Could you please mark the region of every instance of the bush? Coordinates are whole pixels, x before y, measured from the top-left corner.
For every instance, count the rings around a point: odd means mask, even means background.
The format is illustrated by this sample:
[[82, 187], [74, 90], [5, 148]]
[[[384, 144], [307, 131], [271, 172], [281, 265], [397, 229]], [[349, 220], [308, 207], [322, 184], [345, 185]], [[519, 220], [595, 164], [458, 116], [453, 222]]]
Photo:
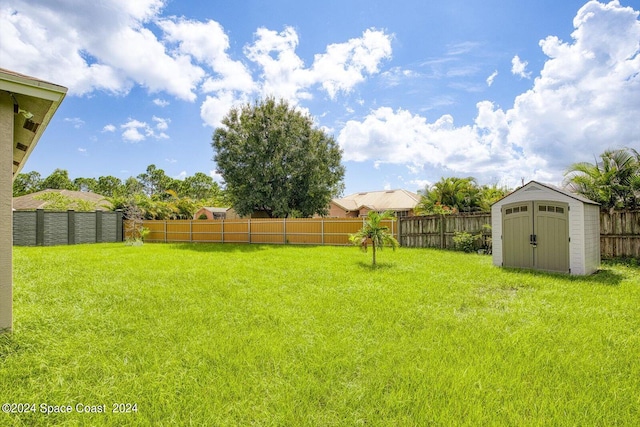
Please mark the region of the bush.
[[476, 251], [476, 242], [478, 238], [478, 235], [473, 235], [469, 233], [465, 232], [455, 232], [453, 237], [454, 247], [456, 250], [463, 251], [469, 253]]

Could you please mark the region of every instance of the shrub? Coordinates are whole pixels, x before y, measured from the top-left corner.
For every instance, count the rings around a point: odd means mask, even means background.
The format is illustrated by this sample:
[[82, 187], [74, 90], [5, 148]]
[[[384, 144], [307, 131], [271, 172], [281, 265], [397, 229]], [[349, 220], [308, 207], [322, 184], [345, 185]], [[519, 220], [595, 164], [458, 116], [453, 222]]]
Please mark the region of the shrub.
[[455, 232], [453, 239], [455, 249], [461, 251], [467, 252], [468, 253], [476, 251], [476, 242], [479, 236], [475, 235], [465, 232]]

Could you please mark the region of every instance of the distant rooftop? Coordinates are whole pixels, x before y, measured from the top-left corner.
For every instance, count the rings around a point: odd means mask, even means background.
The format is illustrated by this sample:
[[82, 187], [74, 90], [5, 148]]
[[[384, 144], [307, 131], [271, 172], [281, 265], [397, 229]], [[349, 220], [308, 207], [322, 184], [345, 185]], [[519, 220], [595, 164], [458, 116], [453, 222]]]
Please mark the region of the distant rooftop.
[[388, 190], [355, 193], [332, 201], [345, 209], [350, 211], [357, 210], [363, 207], [378, 211], [389, 210], [408, 210], [412, 209], [416, 206], [420, 199], [420, 195], [402, 189]]

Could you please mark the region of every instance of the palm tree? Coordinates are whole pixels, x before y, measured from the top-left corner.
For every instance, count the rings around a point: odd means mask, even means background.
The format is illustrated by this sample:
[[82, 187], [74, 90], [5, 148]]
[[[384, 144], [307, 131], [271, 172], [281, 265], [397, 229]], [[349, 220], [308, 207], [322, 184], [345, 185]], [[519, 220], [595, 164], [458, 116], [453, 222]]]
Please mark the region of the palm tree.
[[387, 211], [381, 214], [375, 211], [369, 211], [364, 226], [357, 233], [350, 235], [350, 240], [353, 244], [361, 247], [366, 253], [368, 243], [371, 242], [373, 254], [372, 265], [376, 267], [376, 251], [379, 247], [380, 251], [385, 245], [390, 246], [395, 250], [400, 244], [389, 231], [389, 227], [382, 225], [382, 221], [387, 220], [396, 220], [393, 211]]
[[454, 177], [443, 178], [423, 191], [420, 202], [417, 207], [417, 211], [422, 214], [433, 214], [439, 205], [443, 207], [447, 207], [454, 211], [467, 212], [476, 211], [480, 210], [480, 203], [481, 193], [476, 181], [473, 177], [462, 178]]
[[640, 167], [636, 150], [618, 149], [616, 150], [608, 150], [600, 155], [600, 159], [593, 164], [586, 162], [575, 163], [570, 166], [565, 173], [565, 186], [571, 190], [601, 204], [603, 209], [609, 209], [631, 207], [636, 204], [636, 197], [634, 191]]

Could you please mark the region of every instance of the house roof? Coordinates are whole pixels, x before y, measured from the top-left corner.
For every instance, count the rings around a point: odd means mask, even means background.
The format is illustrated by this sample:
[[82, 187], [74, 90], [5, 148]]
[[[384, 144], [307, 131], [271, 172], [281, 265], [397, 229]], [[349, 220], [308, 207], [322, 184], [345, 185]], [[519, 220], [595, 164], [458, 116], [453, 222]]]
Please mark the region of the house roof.
[[40, 200], [37, 196], [49, 193], [59, 193], [71, 199], [87, 201], [96, 204], [96, 210], [109, 210], [110, 204], [105, 197], [105, 196], [95, 193], [55, 189], [48, 189], [45, 190], [13, 198], [13, 210], [28, 210], [45, 209], [49, 202], [45, 200]]
[[19, 173], [66, 94], [67, 88], [35, 78], [0, 68], [0, 90], [8, 92], [13, 101], [14, 105], [13, 172], [14, 177]]
[[212, 213], [225, 213], [231, 208], [227, 207], [202, 207], [201, 210], [203, 209], [208, 211]]
[[378, 211], [391, 210], [397, 211], [413, 209], [418, 203], [420, 198], [417, 194], [400, 189], [389, 190], [355, 193], [342, 198], [331, 200], [337, 205], [348, 211], [354, 211], [365, 207], [369, 209]]
[[600, 205], [600, 204], [584, 197], [575, 193], [573, 193], [567, 190], [550, 184], [546, 184], [535, 181], [532, 180], [523, 186], [515, 190], [494, 203], [495, 204], [500, 202], [516, 192], [525, 191], [536, 185], [558, 193], [579, 201], [583, 203], [595, 205]]

